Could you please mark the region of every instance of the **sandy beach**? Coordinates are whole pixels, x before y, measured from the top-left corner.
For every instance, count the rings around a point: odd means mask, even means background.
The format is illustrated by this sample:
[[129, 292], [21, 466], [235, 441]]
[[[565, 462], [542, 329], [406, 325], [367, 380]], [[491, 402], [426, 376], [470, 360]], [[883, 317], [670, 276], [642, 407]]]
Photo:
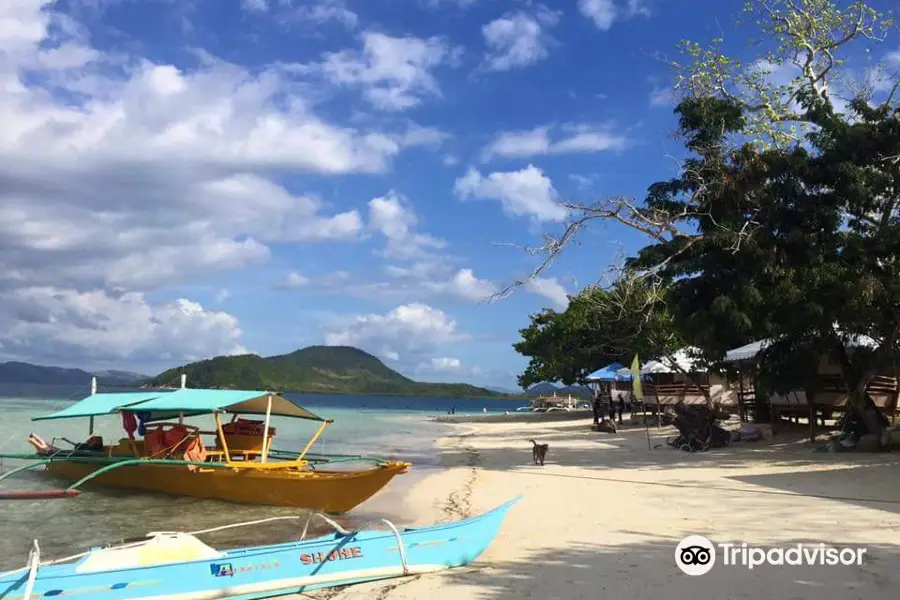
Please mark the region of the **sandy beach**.
[[[815, 454], [800, 433], [781, 435], [773, 441], [740, 444], [724, 449], [692, 454], [666, 448], [649, 450], [644, 428], [627, 428], [616, 434], [591, 433], [588, 422], [458, 424], [454, 433], [438, 441], [444, 468], [419, 479], [403, 500], [411, 524], [451, 521], [486, 510], [518, 495], [525, 497], [510, 513], [497, 539], [472, 566], [432, 575], [311, 593], [303, 597], [351, 599], [506, 600], [533, 599], [571, 599], [750, 598], [838, 600], [896, 598], [900, 587], [900, 454]], [[690, 534], [704, 535], [715, 544], [733, 542], [766, 548], [787, 547], [799, 543], [867, 549], [861, 566], [725, 566], [719, 561], [708, 574], [692, 577], [681, 572], [674, 562], [676, 544]], [[532, 465], [529, 438], [551, 444], [545, 467]], [[652, 445], [661, 444], [672, 431], [651, 427]]]

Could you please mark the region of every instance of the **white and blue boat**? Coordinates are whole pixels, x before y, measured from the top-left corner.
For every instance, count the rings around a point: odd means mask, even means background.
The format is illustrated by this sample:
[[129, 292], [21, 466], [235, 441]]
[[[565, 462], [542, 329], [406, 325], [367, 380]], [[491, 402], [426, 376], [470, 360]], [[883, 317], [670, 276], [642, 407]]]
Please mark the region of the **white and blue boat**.
[[[11, 600], [63, 597], [96, 600], [246, 600], [267, 598], [324, 588], [434, 572], [465, 565], [475, 560], [495, 538], [508, 511], [520, 497], [483, 514], [453, 523], [416, 528], [399, 529], [387, 520], [379, 521], [388, 528], [349, 531], [321, 513], [295, 517], [278, 517], [189, 533], [155, 532], [138, 541], [91, 549], [83, 554], [41, 563], [39, 544], [35, 541], [26, 567], [0, 575], [0, 599]], [[202, 542], [197, 536], [228, 528], [254, 525], [280, 519], [295, 519], [307, 521], [297, 542], [220, 551]], [[305, 540], [310, 523], [316, 517], [335, 529], [335, 533]]]

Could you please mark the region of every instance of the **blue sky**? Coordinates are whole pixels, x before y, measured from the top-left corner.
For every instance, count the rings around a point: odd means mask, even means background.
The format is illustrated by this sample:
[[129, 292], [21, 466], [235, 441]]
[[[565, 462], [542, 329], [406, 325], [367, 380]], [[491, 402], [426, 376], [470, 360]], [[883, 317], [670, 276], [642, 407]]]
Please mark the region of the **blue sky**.
[[0, 104], [0, 118], [15, 125], [0, 136], [6, 187], [0, 217], [7, 246], [0, 262], [10, 275], [0, 289], [0, 357], [50, 364], [154, 371], [186, 360], [247, 350], [267, 356], [318, 343], [357, 345], [414, 378], [512, 387], [525, 362], [511, 347], [531, 312], [565, 305], [564, 295], [601, 279], [608, 265], [639, 247], [643, 238], [621, 227], [596, 223], [537, 283], [497, 302], [485, 302], [492, 292], [530, 271], [537, 261], [520, 247], [538, 245], [543, 232], [559, 232], [566, 215], [558, 205], [616, 195], [641, 196], [651, 182], [674, 175], [681, 149], [673, 134], [672, 75], [654, 53], [676, 57], [676, 43], [686, 38], [704, 41], [725, 33], [735, 52], [749, 57], [745, 34], [731, 23], [743, 3], [733, 0], [572, 0], [540, 3], [523, 0], [14, 0], [0, 11], [0, 78], [14, 93]]

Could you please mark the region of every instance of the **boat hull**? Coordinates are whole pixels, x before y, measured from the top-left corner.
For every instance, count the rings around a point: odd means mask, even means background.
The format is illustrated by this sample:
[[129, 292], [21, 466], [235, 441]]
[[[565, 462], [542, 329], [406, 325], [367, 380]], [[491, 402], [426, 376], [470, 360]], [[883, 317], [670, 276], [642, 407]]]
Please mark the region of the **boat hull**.
[[[504, 518], [517, 499], [479, 516], [451, 524], [400, 530], [401, 545], [392, 531], [362, 531], [347, 535], [335, 534], [308, 541], [227, 551], [220, 556], [194, 561], [86, 572], [88, 561], [97, 557], [89, 555], [76, 563], [42, 567], [37, 574], [31, 598], [57, 596], [104, 600], [250, 600], [409, 575], [421, 574], [466, 565], [480, 556], [496, 536]], [[0, 600], [23, 600], [28, 571], [0, 577]]]
[[[193, 471], [182, 465], [148, 464], [124, 466], [97, 475], [89, 484], [191, 497], [215, 499], [244, 504], [282, 506], [311, 509], [336, 514], [347, 512], [374, 495], [397, 475], [408, 471], [408, 463], [383, 463], [372, 469], [357, 471], [321, 471], [280, 469], [218, 468], [200, 469]], [[102, 468], [103, 464], [67, 460], [47, 464], [47, 470], [52, 474], [72, 482], [79, 480]]]

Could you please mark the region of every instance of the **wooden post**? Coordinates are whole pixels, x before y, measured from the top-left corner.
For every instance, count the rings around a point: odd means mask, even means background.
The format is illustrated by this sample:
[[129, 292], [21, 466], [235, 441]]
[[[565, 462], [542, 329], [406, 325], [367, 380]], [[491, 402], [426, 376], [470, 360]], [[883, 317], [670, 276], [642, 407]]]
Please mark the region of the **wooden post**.
[[896, 425], [896, 419], [898, 411], [898, 400], [900, 400], [900, 381], [897, 379], [895, 371], [894, 384], [894, 390], [892, 396], [891, 426]]
[[306, 446], [299, 455], [296, 461], [297, 463], [301, 462], [310, 449], [314, 443], [321, 435], [326, 427], [326, 426], [331, 422], [327, 420], [322, 422], [322, 423], [314, 435], [310, 440]]
[[739, 418], [742, 423], [746, 421], [746, 418], [744, 404], [744, 391], [743, 372], [740, 360], [737, 364], [739, 383], [739, 393], [738, 402]]
[[[91, 395], [95, 395], [97, 392], [97, 377], [92, 375], [91, 384]], [[89, 417], [89, 436], [93, 436], [94, 432], [94, 416]]]
[[269, 429], [272, 404], [272, 394], [270, 393], [267, 397], [267, 403], [263, 431], [263, 446], [261, 460], [262, 463], [266, 463], [269, 449]]
[[216, 425], [218, 435], [221, 442], [221, 445], [225, 455], [225, 463], [231, 463], [231, 459], [229, 451], [225, 437], [222, 427], [221, 422], [218, 411], [214, 413], [214, 417]]
[[811, 443], [815, 443], [816, 439], [816, 417], [815, 396], [815, 392], [812, 388], [806, 390], [806, 394], [808, 407], [808, 413], [810, 432], [810, 439]]

